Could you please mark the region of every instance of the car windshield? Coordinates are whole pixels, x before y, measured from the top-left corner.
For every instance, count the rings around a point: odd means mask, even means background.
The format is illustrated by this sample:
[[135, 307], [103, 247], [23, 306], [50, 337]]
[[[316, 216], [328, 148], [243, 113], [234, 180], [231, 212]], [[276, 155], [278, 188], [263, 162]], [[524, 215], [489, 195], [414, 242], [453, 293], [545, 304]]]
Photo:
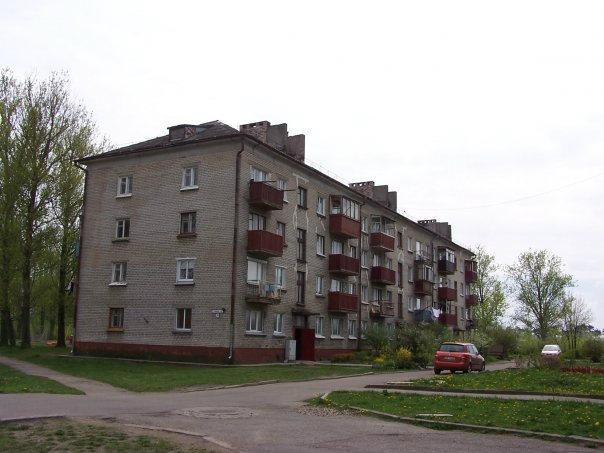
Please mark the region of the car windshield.
[[545, 347], [544, 345], [543, 351], [558, 351], [558, 346], [554, 345], [546, 345]]
[[440, 347], [439, 351], [450, 352], [464, 352], [464, 347], [463, 345], [455, 344], [442, 344]]

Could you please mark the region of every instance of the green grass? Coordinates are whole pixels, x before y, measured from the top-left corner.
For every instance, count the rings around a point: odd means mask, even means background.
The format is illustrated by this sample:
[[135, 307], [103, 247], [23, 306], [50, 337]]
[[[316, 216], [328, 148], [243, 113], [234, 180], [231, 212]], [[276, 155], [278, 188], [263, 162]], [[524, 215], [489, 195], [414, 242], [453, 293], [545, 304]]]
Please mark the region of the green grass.
[[124, 361], [107, 359], [60, 357], [67, 351], [43, 347], [35, 347], [28, 350], [0, 348], [0, 354], [35, 363], [63, 373], [105, 382], [114, 386], [137, 392], [166, 391], [189, 387], [207, 387], [248, 383], [270, 380], [295, 381], [319, 378], [350, 375], [369, 371], [367, 367], [356, 367], [324, 365], [268, 365], [248, 367], [239, 366], [219, 367]]
[[40, 393], [63, 394], [83, 394], [83, 392], [63, 385], [55, 381], [41, 377], [33, 376], [25, 374], [10, 367], [0, 364], [0, 393]]
[[462, 423], [493, 427], [509, 428], [565, 435], [575, 435], [600, 439], [604, 438], [604, 405], [583, 403], [552, 401], [526, 401], [489, 398], [404, 394], [369, 392], [332, 392], [327, 400], [340, 404], [374, 410], [400, 416], [416, 417], [420, 414], [442, 413], [451, 414], [453, 417], [433, 418], [441, 421]]
[[563, 372], [549, 369], [527, 368], [529, 369], [511, 369], [478, 373], [451, 375], [447, 374], [427, 379], [413, 380], [414, 385], [430, 387], [438, 389], [462, 389], [520, 391], [556, 394], [573, 394], [589, 396], [604, 396], [604, 375]]
[[147, 453], [210, 453], [202, 448], [181, 445], [156, 437], [129, 434], [125, 432], [104, 426], [83, 424], [59, 419], [60, 420], [48, 420], [23, 423], [0, 423], [0, 452], [59, 452], [73, 453], [88, 452], [135, 453], [143, 451]]

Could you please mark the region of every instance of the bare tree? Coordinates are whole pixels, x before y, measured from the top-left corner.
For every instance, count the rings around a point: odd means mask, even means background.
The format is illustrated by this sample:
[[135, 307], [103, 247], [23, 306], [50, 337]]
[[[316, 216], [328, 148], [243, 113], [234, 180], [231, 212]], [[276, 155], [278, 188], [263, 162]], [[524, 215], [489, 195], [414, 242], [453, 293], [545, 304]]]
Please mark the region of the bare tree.
[[564, 304], [564, 297], [568, 288], [573, 287], [573, 280], [571, 276], [563, 272], [563, 265], [560, 258], [543, 250], [534, 252], [529, 251], [521, 254], [515, 264], [507, 267], [507, 271], [511, 291], [515, 294], [518, 304], [515, 319], [531, 330], [542, 340], [546, 340], [555, 328], [559, 327], [562, 319]]
[[507, 306], [502, 282], [497, 275], [498, 266], [496, 265], [494, 256], [487, 253], [488, 252], [480, 245], [475, 247], [476, 253], [476, 258], [478, 270], [476, 282], [472, 285], [478, 297], [478, 303], [473, 309], [473, 316], [478, 328], [483, 329], [499, 325], [505, 313]]
[[563, 299], [562, 322], [562, 330], [567, 339], [570, 349], [576, 358], [577, 352], [577, 341], [582, 329], [583, 330], [587, 331], [589, 323], [590, 323], [593, 315], [583, 300], [584, 299], [578, 298], [571, 294], [566, 294]]

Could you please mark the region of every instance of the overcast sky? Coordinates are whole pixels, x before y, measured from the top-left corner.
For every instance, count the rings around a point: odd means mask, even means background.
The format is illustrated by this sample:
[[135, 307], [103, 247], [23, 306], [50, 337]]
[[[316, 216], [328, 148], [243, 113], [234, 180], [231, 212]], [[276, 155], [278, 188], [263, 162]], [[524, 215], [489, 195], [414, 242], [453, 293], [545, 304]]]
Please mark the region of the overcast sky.
[[604, 1], [409, 2], [245, 2], [23, 1], [0, 1], [0, 65], [12, 68], [19, 77], [33, 73], [43, 77], [53, 70], [67, 70], [71, 76], [73, 93], [92, 111], [100, 132], [118, 146], [165, 134], [167, 126], [218, 119], [232, 126], [262, 120], [288, 123], [290, 133], [306, 133], [306, 160], [346, 182], [372, 180], [398, 191], [399, 209], [413, 219], [432, 218], [452, 222], [454, 239], [465, 245], [483, 244], [502, 265], [512, 263], [522, 250], [548, 249], [561, 257], [578, 284], [574, 290], [590, 304], [597, 326], [604, 329], [604, 206]]

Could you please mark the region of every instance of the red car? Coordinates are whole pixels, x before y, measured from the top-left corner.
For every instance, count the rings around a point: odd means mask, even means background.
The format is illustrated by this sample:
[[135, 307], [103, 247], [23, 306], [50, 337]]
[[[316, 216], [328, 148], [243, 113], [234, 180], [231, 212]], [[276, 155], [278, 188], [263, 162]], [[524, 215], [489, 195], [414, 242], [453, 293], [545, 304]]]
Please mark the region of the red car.
[[436, 354], [434, 360], [434, 370], [435, 374], [440, 374], [442, 370], [448, 370], [452, 373], [459, 371], [466, 373], [470, 371], [485, 371], [485, 360], [479, 353], [476, 347], [470, 343], [447, 342], [442, 344]]

